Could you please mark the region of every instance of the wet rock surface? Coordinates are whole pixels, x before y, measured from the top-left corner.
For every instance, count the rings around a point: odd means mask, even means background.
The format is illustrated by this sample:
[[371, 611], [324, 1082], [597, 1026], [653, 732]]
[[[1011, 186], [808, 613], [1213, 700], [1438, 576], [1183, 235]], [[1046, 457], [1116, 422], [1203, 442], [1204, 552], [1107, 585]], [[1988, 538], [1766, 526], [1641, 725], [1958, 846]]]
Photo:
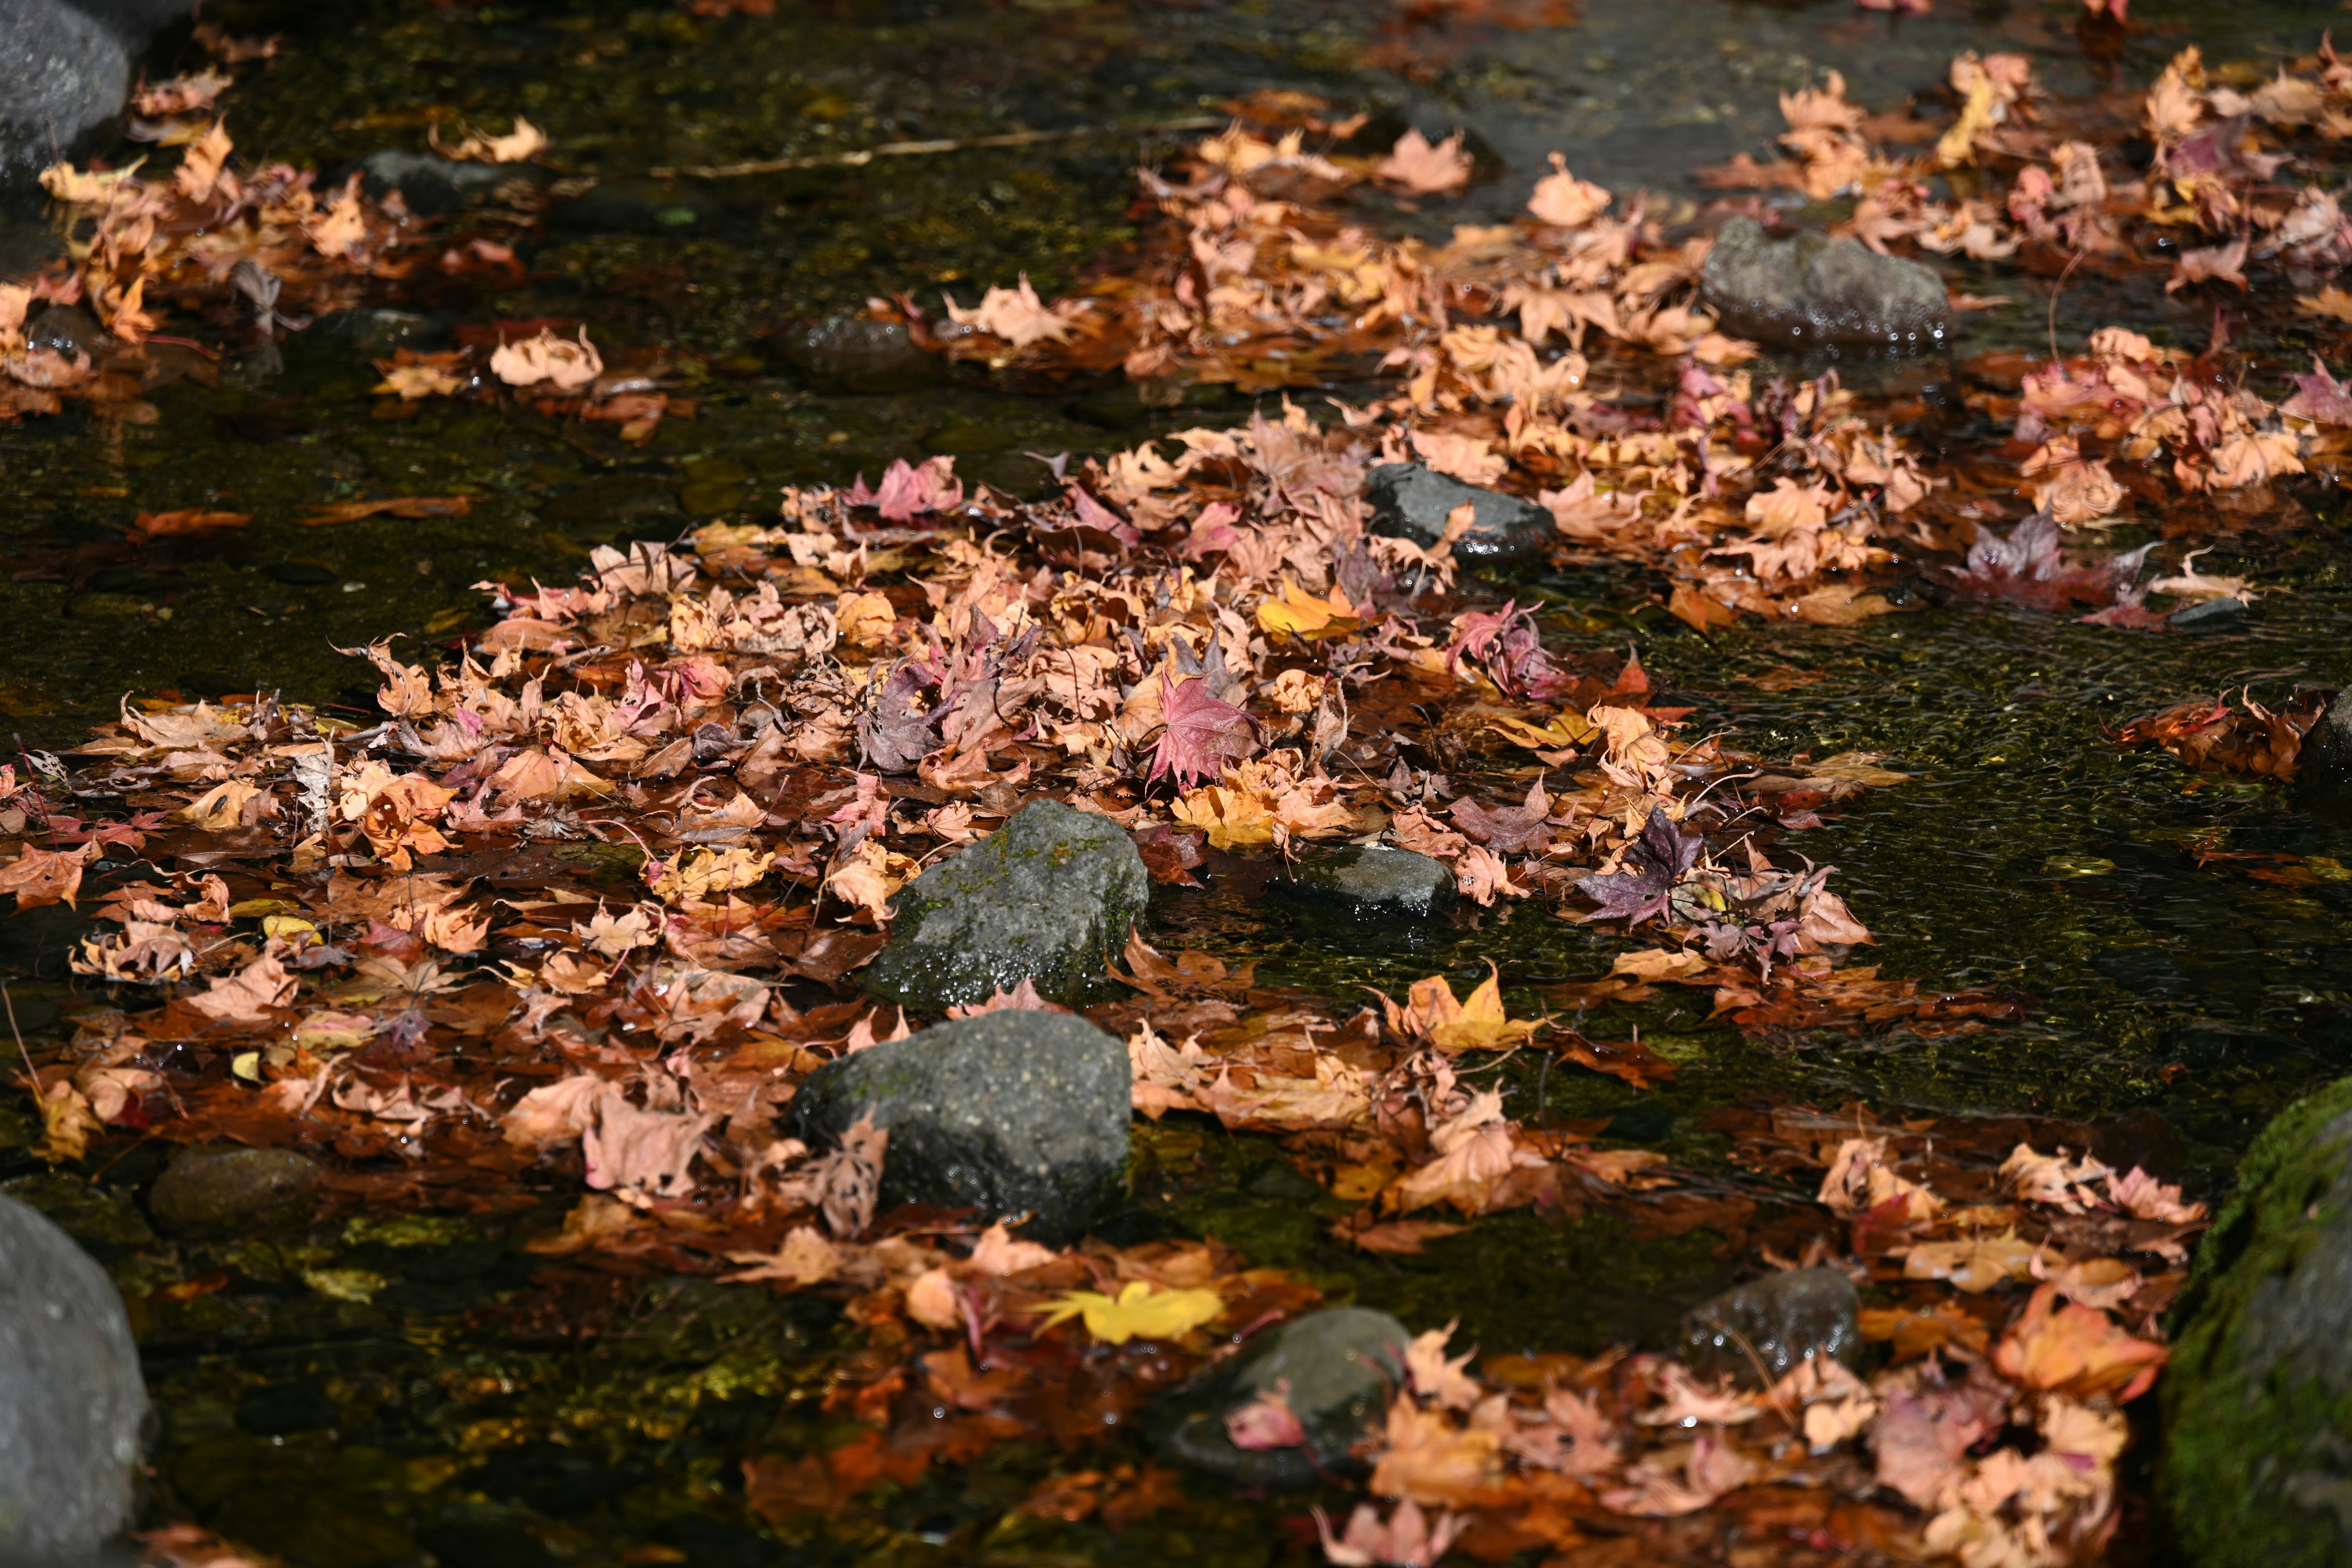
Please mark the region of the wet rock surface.
[[128, 59], [122, 41], [100, 22], [61, 0], [0, 0], [0, 174], [20, 178], [54, 158], [56, 150], [113, 115], [121, 107], [129, 79]]
[[[1310, 1314], [1265, 1333], [1230, 1365], [1171, 1394], [1154, 1413], [1160, 1447], [1168, 1457], [1193, 1468], [1247, 1485], [1306, 1488], [1349, 1466], [1352, 1448], [1380, 1421], [1391, 1393], [1403, 1379], [1403, 1353], [1412, 1337], [1400, 1321], [1383, 1311], [1343, 1306]], [[1279, 1388], [1307, 1436], [1304, 1446], [1255, 1451], [1234, 1445], [1225, 1423], [1234, 1412]]]
[[930, 1013], [982, 1001], [1029, 980], [1042, 996], [1067, 1002], [1117, 954], [1149, 901], [1149, 876], [1132, 840], [1115, 824], [1053, 801], [1033, 801], [987, 838], [933, 867], [899, 891], [893, 939], [865, 973], [865, 988], [882, 999]]
[[2346, 1079], [2293, 1106], [2266, 1128], [2240, 1165], [2238, 1188], [2202, 1242], [2189, 1285], [2176, 1308], [2174, 1353], [2161, 1385], [2165, 1430], [2160, 1481], [2178, 1541], [2197, 1568], [2309, 1568], [2352, 1560], [2352, 1079]]
[[15, 1199], [0, 1198], [0, 1563], [36, 1563], [87, 1558], [131, 1522], [140, 1469], [140, 1436], [148, 1398], [121, 1295], [101, 1268], [51, 1221]]
[[794, 1101], [803, 1138], [835, 1139], [864, 1115], [889, 1131], [880, 1191], [883, 1208], [908, 1202], [979, 1209], [985, 1220], [1030, 1214], [1029, 1234], [1056, 1244], [1075, 1239], [1116, 1200], [1127, 1163], [1132, 1105], [1130, 1069], [1124, 1044], [1080, 1018], [1051, 1012], [1005, 1011], [950, 1022], [856, 1053], [813, 1074]]
[[318, 1205], [319, 1165], [308, 1157], [289, 1150], [245, 1148], [181, 1150], [157, 1179], [148, 1199], [149, 1211], [160, 1226], [177, 1236], [196, 1238], [219, 1238], [263, 1235], [297, 1227], [310, 1219]]
[[1692, 1309], [1683, 1320], [1681, 1340], [1684, 1355], [1695, 1368], [1717, 1376], [1727, 1372], [1748, 1382], [1756, 1382], [1759, 1366], [1775, 1382], [1807, 1359], [1823, 1355], [1856, 1367], [1863, 1345], [1858, 1327], [1859, 1294], [1851, 1278], [1832, 1268], [1789, 1269], [1740, 1285]]
[[1366, 846], [1309, 855], [1299, 862], [1288, 876], [1268, 883], [1271, 891], [1316, 906], [1367, 918], [1424, 917], [1452, 909], [1456, 898], [1455, 878], [1444, 865], [1430, 857], [1388, 846]]
[[1724, 225], [1704, 265], [1702, 293], [1724, 333], [1771, 344], [1864, 346], [1906, 353], [1933, 347], [1947, 338], [1951, 320], [1948, 291], [1940, 275], [1922, 264], [1877, 254], [1853, 238], [1830, 239], [1811, 232], [1772, 239], [1751, 219], [1741, 217]]
[[2296, 785], [2298, 795], [2336, 805], [2352, 800], [2352, 688], [2337, 697], [2305, 737], [2297, 755]]
[[1444, 534], [1453, 509], [1466, 502], [1475, 507], [1475, 524], [1453, 547], [1455, 557], [1468, 562], [1507, 563], [1532, 557], [1557, 535], [1551, 513], [1534, 501], [1466, 483], [1418, 463], [1383, 464], [1371, 469], [1367, 494], [1373, 509], [1372, 528], [1376, 533], [1407, 539], [1424, 547], [1434, 545]]
[[801, 381], [818, 391], [860, 395], [883, 394], [913, 390], [945, 379], [944, 360], [914, 345], [906, 324], [853, 317], [836, 317], [779, 332], [773, 341], [777, 354]]

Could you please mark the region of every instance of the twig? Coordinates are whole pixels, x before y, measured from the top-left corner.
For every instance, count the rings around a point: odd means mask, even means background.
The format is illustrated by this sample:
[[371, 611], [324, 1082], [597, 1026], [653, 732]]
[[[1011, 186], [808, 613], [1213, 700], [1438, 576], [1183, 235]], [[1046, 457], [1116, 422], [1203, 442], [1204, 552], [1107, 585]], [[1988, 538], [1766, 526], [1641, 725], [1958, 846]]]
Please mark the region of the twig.
[[873, 148], [839, 153], [782, 157], [727, 164], [657, 167], [647, 171], [654, 178], [729, 178], [824, 167], [862, 167], [878, 158], [921, 156], [975, 150], [1019, 147], [1062, 141], [1120, 135], [1213, 129], [1225, 122], [1222, 117], [1192, 116], [1131, 126], [1086, 126], [1038, 131], [1024, 131], [972, 138], [891, 142]]
[[13, 1007], [13, 1001], [5, 981], [0, 981], [0, 1005], [4, 1005], [10, 1028], [33, 1085], [37, 1098], [45, 1098], [45, 1091], [39, 1076], [23, 1039]]

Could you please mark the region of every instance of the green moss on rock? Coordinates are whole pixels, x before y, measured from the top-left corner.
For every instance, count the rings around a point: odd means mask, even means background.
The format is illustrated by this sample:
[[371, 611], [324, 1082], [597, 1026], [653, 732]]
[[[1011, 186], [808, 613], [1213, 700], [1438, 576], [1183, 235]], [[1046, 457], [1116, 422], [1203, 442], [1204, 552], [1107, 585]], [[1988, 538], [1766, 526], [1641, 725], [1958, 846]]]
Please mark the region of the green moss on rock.
[[1029, 980], [1043, 997], [1072, 1001], [1089, 979], [1102, 973], [1149, 901], [1150, 879], [1132, 840], [1116, 824], [1051, 800], [1033, 801], [987, 838], [925, 872], [898, 894], [893, 940], [865, 973], [865, 989], [887, 1001], [929, 1013], [982, 1001]]
[[2352, 1559], [2352, 1078], [2299, 1100], [2265, 1129], [2241, 1165], [2239, 1186], [2202, 1243], [2189, 1286], [2176, 1311], [2177, 1345], [2164, 1384], [2163, 1493], [2183, 1554], [2200, 1568], [2317, 1568]]

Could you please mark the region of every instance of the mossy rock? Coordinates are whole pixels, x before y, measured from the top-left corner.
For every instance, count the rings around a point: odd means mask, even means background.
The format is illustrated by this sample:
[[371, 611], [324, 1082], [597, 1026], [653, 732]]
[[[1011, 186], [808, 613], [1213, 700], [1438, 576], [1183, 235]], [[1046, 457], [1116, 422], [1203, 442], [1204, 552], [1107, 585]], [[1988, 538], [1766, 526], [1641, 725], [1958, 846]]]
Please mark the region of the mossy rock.
[[2162, 1385], [2165, 1437], [2159, 1484], [2184, 1557], [2199, 1568], [2314, 1568], [2352, 1560], [2352, 1078], [2299, 1100], [2267, 1127], [2241, 1163], [2238, 1187], [2200, 1247], [2189, 1285], [2175, 1311], [2176, 1347]]
[[1089, 980], [1103, 973], [1149, 901], [1150, 879], [1133, 842], [1117, 825], [1053, 800], [1030, 802], [989, 837], [927, 870], [897, 896], [893, 939], [865, 973], [867, 992], [905, 1007], [935, 1013], [1015, 990], [1027, 979], [1042, 997], [1072, 1002]]

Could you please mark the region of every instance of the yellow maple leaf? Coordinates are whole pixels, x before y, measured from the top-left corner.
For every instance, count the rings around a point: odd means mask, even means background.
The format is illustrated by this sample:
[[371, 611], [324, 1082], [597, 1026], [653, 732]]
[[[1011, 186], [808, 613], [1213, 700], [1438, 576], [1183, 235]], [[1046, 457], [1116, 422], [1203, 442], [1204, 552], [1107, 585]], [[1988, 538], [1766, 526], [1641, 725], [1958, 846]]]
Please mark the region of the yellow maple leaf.
[[1272, 843], [1276, 819], [1266, 803], [1252, 791], [1223, 785], [1206, 785], [1180, 796], [1171, 808], [1179, 822], [1205, 831], [1213, 847], [1222, 850]]
[[772, 854], [754, 855], [740, 847], [719, 850], [704, 847], [690, 850], [662, 868], [652, 884], [653, 889], [667, 901], [677, 902], [751, 886], [766, 875], [775, 858]]
[[1400, 1034], [1424, 1038], [1446, 1055], [1475, 1049], [1501, 1049], [1525, 1041], [1544, 1026], [1544, 1020], [1515, 1020], [1508, 1017], [1500, 996], [1498, 973], [1490, 963], [1489, 976], [1465, 999], [1456, 1000], [1444, 976], [1432, 976], [1412, 984], [1404, 1008], [1387, 1003], [1389, 1026]]
[[1533, 750], [1542, 751], [1569, 749], [1584, 742], [1598, 732], [1597, 727], [1572, 711], [1554, 717], [1548, 725], [1540, 728], [1519, 719], [1498, 715], [1488, 720], [1488, 727], [1503, 734], [1514, 743]]
[[1069, 1291], [1055, 1300], [1044, 1325], [1050, 1328], [1074, 1317], [1082, 1317], [1087, 1332], [1097, 1341], [1120, 1345], [1134, 1338], [1163, 1339], [1176, 1337], [1215, 1320], [1224, 1309], [1217, 1291], [1204, 1289], [1171, 1289], [1154, 1292], [1145, 1280], [1128, 1282], [1117, 1299], [1097, 1291]]
[[1294, 582], [1285, 579], [1279, 599], [1268, 599], [1258, 605], [1255, 614], [1261, 628], [1272, 636], [1295, 635], [1308, 638], [1352, 632], [1361, 624], [1344, 591], [1336, 586], [1327, 599], [1307, 594]]

